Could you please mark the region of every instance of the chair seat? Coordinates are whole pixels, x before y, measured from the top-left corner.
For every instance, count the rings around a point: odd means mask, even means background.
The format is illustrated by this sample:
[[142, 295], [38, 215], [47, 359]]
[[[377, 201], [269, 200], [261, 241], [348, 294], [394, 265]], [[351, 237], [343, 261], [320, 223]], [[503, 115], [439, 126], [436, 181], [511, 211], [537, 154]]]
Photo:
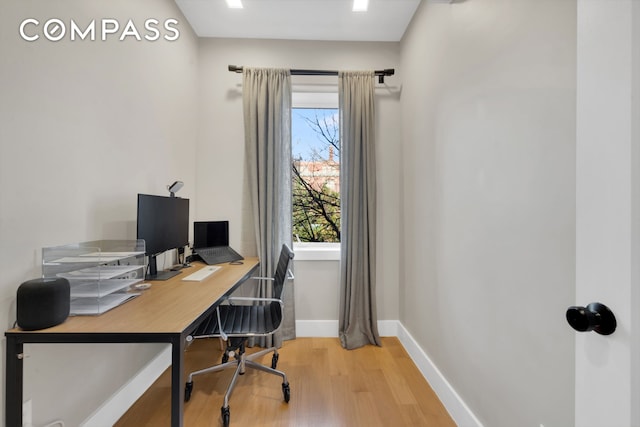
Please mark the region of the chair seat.
[[[266, 305], [223, 305], [219, 306], [220, 312], [220, 319], [224, 333], [231, 336], [236, 335], [264, 335], [272, 333], [279, 328], [282, 317], [282, 311], [279, 303], [273, 302]], [[217, 315], [214, 311], [196, 330], [193, 336], [219, 336], [221, 329], [217, 319]]]

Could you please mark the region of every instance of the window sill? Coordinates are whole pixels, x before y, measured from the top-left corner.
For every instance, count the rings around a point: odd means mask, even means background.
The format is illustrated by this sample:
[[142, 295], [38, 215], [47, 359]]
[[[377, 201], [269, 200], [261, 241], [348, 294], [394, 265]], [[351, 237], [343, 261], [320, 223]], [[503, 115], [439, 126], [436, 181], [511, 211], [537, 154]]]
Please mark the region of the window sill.
[[340, 261], [340, 243], [329, 243], [303, 242], [301, 243], [293, 242], [293, 250], [295, 254], [295, 260], [308, 261]]

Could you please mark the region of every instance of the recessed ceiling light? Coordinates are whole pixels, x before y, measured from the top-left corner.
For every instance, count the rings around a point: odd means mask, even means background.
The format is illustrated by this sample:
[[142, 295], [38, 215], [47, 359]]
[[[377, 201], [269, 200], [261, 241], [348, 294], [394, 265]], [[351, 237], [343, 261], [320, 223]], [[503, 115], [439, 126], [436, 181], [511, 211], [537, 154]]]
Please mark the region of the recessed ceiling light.
[[243, 6], [241, 0], [226, 0], [226, 2], [229, 8], [243, 8]]
[[354, 0], [353, 5], [353, 9], [351, 9], [355, 12], [362, 12], [367, 11], [368, 7], [369, 0]]

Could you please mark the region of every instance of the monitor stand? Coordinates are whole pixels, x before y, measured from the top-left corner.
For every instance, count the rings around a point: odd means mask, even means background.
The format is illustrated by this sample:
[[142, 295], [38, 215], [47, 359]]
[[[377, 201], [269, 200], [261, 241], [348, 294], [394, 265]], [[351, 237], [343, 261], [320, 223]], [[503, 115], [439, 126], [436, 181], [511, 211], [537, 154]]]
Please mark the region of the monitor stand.
[[149, 255], [149, 274], [145, 276], [145, 280], [149, 280], [162, 281], [167, 280], [181, 273], [181, 271], [175, 271], [167, 270], [158, 272], [157, 268], [157, 264], [156, 255]]

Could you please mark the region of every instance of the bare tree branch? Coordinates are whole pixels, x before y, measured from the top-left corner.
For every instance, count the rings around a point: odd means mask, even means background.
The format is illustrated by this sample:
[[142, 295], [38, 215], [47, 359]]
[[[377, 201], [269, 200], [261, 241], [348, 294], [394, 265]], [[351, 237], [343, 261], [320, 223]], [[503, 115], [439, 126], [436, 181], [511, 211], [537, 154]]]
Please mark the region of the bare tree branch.
[[[338, 170], [338, 184], [339, 182], [339, 164], [332, 157], [339, 158], [340, 143], [338, 121], [336, 117], [336, 110], [331, 110], [331, 114], [319, 114], [316, 110], [313, 118], [304, 117], [305, 121], [322, 142], [324, 147], [319, 150], [311, 148], [309, 157], [305, 160], [301, 156], [293, 161], [292, 167], [293, 175], [293, 222], [294, 234], [298, 235], [301, 240], [314, 242], [321, 241], [340, 241], [340, 194], [332, 190], [327, 185], [328, 179], [325, 174], [328, 170]], [[326, 151], [333, 152], [328, 161], [321, 153]]]

